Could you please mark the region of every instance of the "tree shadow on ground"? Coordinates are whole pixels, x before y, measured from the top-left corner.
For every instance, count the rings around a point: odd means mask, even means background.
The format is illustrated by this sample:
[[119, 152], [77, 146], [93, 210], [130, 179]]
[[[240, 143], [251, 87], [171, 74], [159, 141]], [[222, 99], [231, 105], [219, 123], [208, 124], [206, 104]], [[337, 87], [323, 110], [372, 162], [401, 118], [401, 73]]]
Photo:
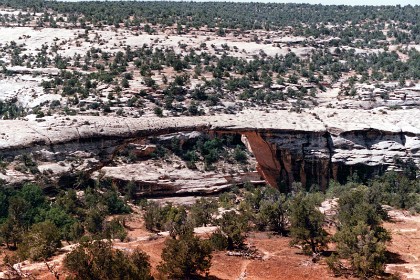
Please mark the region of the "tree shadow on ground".
[[408, 263], [404, 260], [403, 260], [401, 255], [397, 253], [388, 251], [387, 250], [385, 254], [387, 261], [386, 263], [391, 264], [403, 264]]

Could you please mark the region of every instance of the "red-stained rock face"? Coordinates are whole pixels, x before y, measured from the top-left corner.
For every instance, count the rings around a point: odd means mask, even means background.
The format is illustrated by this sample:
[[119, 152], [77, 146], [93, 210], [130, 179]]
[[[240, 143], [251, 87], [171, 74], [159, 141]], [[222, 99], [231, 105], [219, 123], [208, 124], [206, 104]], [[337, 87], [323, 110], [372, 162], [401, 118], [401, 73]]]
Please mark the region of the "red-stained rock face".
[[304, 187], [309, 183], [314, 183], [319, 185], [324, 189], [328, 184], [330, 173], [330, 157], [327, 138], [317, 133], [307, 133], [290, 131], [281, 133], [269, 132], [245, 132], [243, 138], [246, 145], [255, 156], [257, 161], [257, 170], [270, 186], [284, 188], [288, 190], [295, 181], [301, 182]]
[[248, 148], [254, 155], [257, 161], [257, 170], [268, 184], [272, 186], [277, 186], [277, 178], [280, 174], [281, 170], [281, 166], [276, 156], [276, 149], [275, 145], [271, 144], [263, 139], [259, 133], [255, 132], [247, 132], [242, 134], [244, 142]]
[[[8, 159], [23, 154], [32, 154], [34, 158], [48, 168], [49, 178], [53, 179], [64, 174], [70, 178], [81, 171], [90, 174], [109, 166], [118, 151], [129, 145], [134, 146], [133, 150], [138, 156], [147, 155], [153, 151], [153, 147], [143, 147], [142, 139], [182, 132], [198, 132], [212, 134], [241, 134], [243, 141], [256, 158], [256, 168], [267, 183], [286, 192], [291, 190], [293, 182], [300, 182], [305, 188], [315, 184], [324, 189], [328, 186], [330, 178], [342, 182], [356, 171], [361, 178], [368, 178], [381, 173], [390, 168], [395, 168], [395, 157], [405, 160], [411, 158], [418, 166], [420, 159], [420, 129], [418, 120], [420, 116], [419, 110], [390, 111], [386, 116], [366, 111], [345, 110], [330, 112], [324, 109], [318, 112], [317, 118], [310, 114], [304, 112], [300, 114], [282, 111], [277, 111], [268, 113], [259, 111], [245, 113], [234, 116], [226, 115], [201, 117], [155, 118], [132, 119], [128, 118], [98, 117], [51, 118], [41, 123], [30, 121], [4, 121], [0, 123], [0, 157]], [[0, 179], [14, 184], [20, 177], [10, 170], [0, 175]], [[170, 181], [165, 187], [165, 194], [187, 191], [187, 187], [175, 187]], [[141, 177], [141, 170], [126, 174], [123, 167], [119, 175], [125, 180]], [[153, 193], [152, 186], [148, 192]]]

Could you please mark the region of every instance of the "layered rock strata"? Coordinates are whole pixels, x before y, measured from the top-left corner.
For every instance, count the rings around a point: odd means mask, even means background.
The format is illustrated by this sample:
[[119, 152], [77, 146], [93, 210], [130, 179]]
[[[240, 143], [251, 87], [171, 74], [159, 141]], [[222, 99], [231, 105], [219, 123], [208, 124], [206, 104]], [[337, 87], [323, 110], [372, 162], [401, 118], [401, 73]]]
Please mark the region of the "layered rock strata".
[[80, 164], [64, 171], [77, 172], [84, 171], [90, 173], [103, 169], [111, 172], [109, 165], [119, 150], [146, 137], [164, 135], [177, 132], [188, 132], [197, 131], [216, 134], [229, 133], [242, 135], [242, 139], [255, 156], [259, 173], [270, 185], [289, 189], [292, 183], [298, 181], [307, 186], [317, 184], [325, 188], [331, 179], [342, 181], [355, 172], [360, 176], [370, 176], [395, 168], [395, 157], [405, 160], [411, 158], [418, 166], [420, 159], [420, 110], [415, 109], [405, 110], [339, 110], [326, 108], [300, 113], [295, 113], [284, 111], [245, 111], [236, 115], [226, 115], [199, 117], [157, 118], [113, 118], [86, 116], [68, 117], [47, 117], [43, 122], [18, 120], [0, 121], [0, 156], [7, 159], [23, 154], [33, 154], [36, 160], [44, 164], [60, 162], [70, 157], [80, 159]]

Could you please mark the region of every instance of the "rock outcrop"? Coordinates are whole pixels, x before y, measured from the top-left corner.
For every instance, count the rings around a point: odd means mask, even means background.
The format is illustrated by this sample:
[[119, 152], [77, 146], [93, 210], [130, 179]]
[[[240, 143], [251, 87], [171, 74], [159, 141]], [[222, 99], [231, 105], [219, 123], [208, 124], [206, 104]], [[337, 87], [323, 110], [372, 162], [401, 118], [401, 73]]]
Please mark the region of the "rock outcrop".
[[[357, 171], [360, 176], [370, 176], [396, 167], [393, 159], [397, 156], [403, 160], [412, 158], [418, 166], [420, 159], [420, 109], [390, 111], [374, 110], [335, 110], [326, 108], [298, 114], [285, 111], [264, 112], [260, 111], [245, 111], [237, 115], [227, 115], [200, 117], [156, 118], [113, 118], [86, 116], [68, 117], [46, 117], [43, 122], [16, 120], [0, 122], [0, 158], [11, 158], [23, 154], [32, 154], [39, 161], [45, 163], [58, 163], [70, 157], [76, 158], [80, 164], [69, 167], [64, 172], [78, 172], [83, 171], [92, 173], [103, 168], [111, 172], [123, 174], [123, 169], [109, 166], [117, 152], [128, 145], [139, 145], [139, 140], [152, 136], [165, 135], [170, 133], [199, 131], [204, 132], [241, 134], [243, 140], [255, 156], [259, 173], [270, 185], [289, 188], [293, 182], [298, 181], [307, 186], [314, 184], [326, 187], [331, 178], [341, 181]], [[223, 186], [231, 182], [225, 178], [215, 185]]]
[[114, 183], [121, 188], [125, 186], [130, 182], [135, 190], [135, 195], [139, 197], [184, 196], [188, 195], [201, 194], [209, 195], [230, 189], [234, 185], [239, 185], [246, 181], [258, 184], [264, 183], [260, 179], [260, 177], [257, 172], [236, 172], [229, 174], [211, 171], [205, 172], [198, 172], [195, 170], [167, 165], [156, 167], [147, 162], [133, 164], [105, 167], [101, 169], [106, 178], [110, 178]]

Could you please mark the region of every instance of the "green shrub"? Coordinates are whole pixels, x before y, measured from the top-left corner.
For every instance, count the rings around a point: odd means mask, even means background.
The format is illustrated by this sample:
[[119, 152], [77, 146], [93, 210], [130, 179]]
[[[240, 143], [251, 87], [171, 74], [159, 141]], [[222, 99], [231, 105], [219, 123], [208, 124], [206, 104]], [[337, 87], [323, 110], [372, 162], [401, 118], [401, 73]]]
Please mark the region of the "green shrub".
[[64, 262], [64, 266], [70, 275], [67, 279], [78, 280], [108, 280], [121, 279], [134, 280], [136, 279], [149, 280], [153, 279], [150, 272], [150, 267], [149, 258], [144, 252], [137, 248], [131, 253], [124, 252], [120, 250], [113, 249], [111, 242], [97, 241], [81, 243], [80, 245], [65, 257]]
[[308, 254], [313, 253], [317, 253], [326, 248], [328, 240], [327, 233], [323, 228], [324, 216], [318, 209], [321, 201], [320, 197], [316, 194], [307, 194], [300, 191], [292, 200], [290, 206], [290, 222], [291, 224], [290, 231], [292, 238], [292, 244], [298, 244], [302, 245], [303, 251]]
[[209, 239], [212, 247], [215, 250], [224, 250], [228, 248], [228, 240], [226, 236], [222, 233], [220, 229], [218, 229], [214, 232], [213, 232]]
[[371, 189], [364, 186], [360, 186], [344, 193], [339, 197], [338, 220], [338, 232], [334, 235], [334, 239], [337, 243], [337, 251], [341, 257], [349, 259], [355, 274], [363, 278], [379, 275], [383, 273], [386, 260], [386, 242], [391, 239], [389, 232], [381, 226], [383, 214], [382, 215], [381, 206], [377, 198], [372, 196]]
[[243, 247], [246, 236], [245, 235], [249, 229], [248, 224], [248, 219], [243, 215], [239, 214], [232, 210], [225, 212], [222, 216], [217, 222], [219, 226], [220, 230], [225, 236], [228, 244], [227, 249], [231, 250], [235, 249], [239, 249]]
[[158, 267], [158, 270], [163, 274], [169, 277], [169, 279], [195, 279], [198, 274], [203, 274], [207, 275], [211, 266], [212, 250], [209, 240], [201, 240], [191, 234], [182, 236], [178, 239], [167, 239], [165, 242], [165, 246], [162, 252], [162, 261]]
[[105, 223], [104, 228], [103, 236], [109, 239], [119, 239], [120, 241], [124, 241], [127, 237], [128, 234], [124, 226], [124, 220], [120, 219], [114, 219], [110, 221]]
[[247, 163], [247, 154], [243, 151], [243, 147], [242, 149], [241, 146], [238, 145], [234, 150], [233, 155], [234, 158], [237, 162], [242, 163]]
[[217, 212], [218, 208], [218, 202], [213, 199], [205, 198], [201, 198], [195, 202], [192, 206], [190, 211], [192, 219], [193, 219], [196, 226], [207, 226], [208, 224], [212, 223], [213, 219], [213, 214], [214, 216]]
[[48, 258], [52, 256], [55, 251], [61, 246], [60, 235], [58, 228], [50, 221], [34, 224], [28, 232], [24, 234], [22, 243], [18, 247], [18, 255], [23, 259], [30, 259], [34, 261], [43, 260]]

